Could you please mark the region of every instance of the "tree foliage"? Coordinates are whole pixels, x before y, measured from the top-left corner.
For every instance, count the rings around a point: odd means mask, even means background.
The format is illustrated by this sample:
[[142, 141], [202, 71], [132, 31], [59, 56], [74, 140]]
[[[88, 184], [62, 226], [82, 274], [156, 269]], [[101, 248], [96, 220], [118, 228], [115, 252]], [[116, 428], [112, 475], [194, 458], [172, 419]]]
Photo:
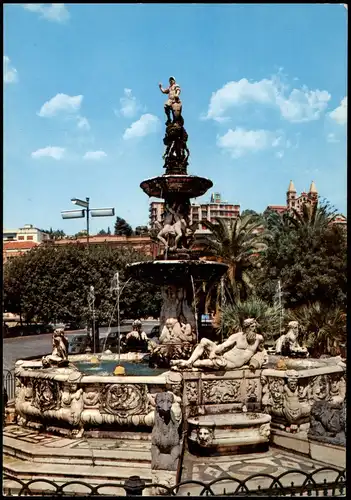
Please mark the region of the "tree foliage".
[[302, 215], [292, 214], [271, 214], [267, 220], [273, 239], [267, 250], [261, 271], [256, 275], [258, 292], [262, 298], [271, 302], [278, 278], [280, 279], [284, 294], [286, 307], [295, 308], [307, 303], [317, 301], [329, 306], [346, 306], [346, 265], [346, 232], [339, 226], [330, 224], [336, 213], [330, 209], [328, 204], [323, 204], [318, 207], [304, 207]]
[[[115, 272], [119, 271], [121, 283], [126, 281], [125, 269], [128, 263], [146, 260], [146, 256], [129, 248], [117, 249], [102, 245], [91, 246], [88, 250], [84, 244], [74, 243], [62, 246], [45, 245], [36, 247], [24, 255], [10, 260], [4, 265], [4, 310], [21, 314], [25, 321], [35, 320], [46, 322], [69, 321], [86, 322], [90, 315], [87, 300], [88, 292], [91, 285], [95, 288], [95, 298], [96, 319], [101, 324], [108, 322], [115, 304], [115, 299], [110, 290], [111, 280]], [[125, 287], [120, 299], [121, 317], [134, 318], [151, 315], [158, 316], [160, 308], [160, 290], [146, 283], [140, 283], [131, 280]]]
[[47, 234], [48, 234], [51, 240], [58, 240], [63, 239], [66, 237], [66, 233], [63, 230], [59, 229], [53, 230], [51, 226], [50, 229], [51, 230], [45, 230], [41, 229], [39, 230]]
[[137, 226], [135, 229], [135, 235], [141, 235], [139, 236], [149, 235], [149, 230], [147, 226]]
[[131, 236], [133, 233], [132, 227], [126, 222], [126, 220], [117, 216], [114, 228], [114, 234], [116, 235]]
[[251, 271], [259, 263], [261, 253], [266, 250], [269, 234], [258, 219], [256, 214], [248, 214], [231, 221], [228, 223], [222, 219], [216, 219], [216, 224], [206, 220], [201, 222], [211, 231], [211, 235], [206, 240], [206, 248], [209, 253], [215, 256], [218, 260], [227, 264], [228, 269], [224, 282], [226, 297], [230, 302], [246, 299], [250, 294], [254, 286]]
[[274, 305], [272, 306], [258, 297], [253, 296], [244, 302], [238, 301], [234, 304], [226, 305], [222, 310], [222, 320], [221, 327], [223, 339], [231, 334], [242, 329], [244, 320], [248, 318], [255, 318], [259, 324], [258, 331], [264, 335], [265, 339], [272, 339], [279, 331], [281, 312], [280, 308]]
[[298, 320], [300, 327], [300, 337], [309, 349], [313, 356], [318, 357], [322, 354], [338, 355], [341, 344], [346, 342], [346, 315], [340, 307], [328, 307], [324, 306], [319, 302], [315, 302], [310, 304], [306, 304], [294, 310], [288, 311], [288, 316], [290, 320]]

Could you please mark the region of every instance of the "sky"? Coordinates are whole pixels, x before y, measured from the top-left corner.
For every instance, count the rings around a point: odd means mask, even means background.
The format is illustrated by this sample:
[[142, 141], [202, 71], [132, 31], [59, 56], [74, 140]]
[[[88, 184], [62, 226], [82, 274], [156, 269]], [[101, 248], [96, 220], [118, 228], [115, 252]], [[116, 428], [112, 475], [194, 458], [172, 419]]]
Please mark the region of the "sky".
[[[346, 215], [347, 9], [341, 4], [6, 4], [4, 12], [4, 227], [13, 229], [28, 224], [45, 229], [62, 229], [69, 235], [84, 229], [84, 219], [62, 220], [60, 211], [74, 209], [70, 199], [90, 197], [91, 208], [114, 207], [116, 214], [134, 226], [148, 224], [150, 198], [138, 187], [143, 180], [163, 174], [165, 118], [163, 107], [165, 97], [158, 88], [159, 81], [165, 86], [172, 75], [180, 86], [190, 154], [188, 173], [210, 178], [214, 188], [196, 201], [208, 201], [212, 192], [219, 192], [224, 200], [261, 212], [270, 204], [284, 205], [290, 178], [294, 181], [297, 192], [307, 191], [313, 179], [320, 196], [327, 199], [341, 212]], [[114, 227], [115, 217], [91, 219], [91, 232]]]

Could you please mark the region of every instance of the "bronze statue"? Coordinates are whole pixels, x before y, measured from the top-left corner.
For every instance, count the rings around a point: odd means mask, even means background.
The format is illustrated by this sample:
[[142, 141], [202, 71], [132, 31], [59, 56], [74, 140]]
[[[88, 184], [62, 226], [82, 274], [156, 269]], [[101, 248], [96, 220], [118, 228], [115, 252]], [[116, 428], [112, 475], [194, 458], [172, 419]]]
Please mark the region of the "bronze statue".
[[[166, 170], [166, 175], [187, 175], [188, 158], [190, 153], [187, 145], [188, 135], [184, 127], [184, 120], [182, 116], [182, 103], [179, 97], [181, 91], [180, 87], [176, 82], [174, 77], [169, 77], [169, 87], [164, 89], [160, 82], [159, 87], [162, 93], [168, 94], [168, 98], [164, 106], [165, 112], [167, 117], [166, 126], [166, 133], [163, 141], [165, 146], [165, 151], [162, 157], [165, 161], [164, 166]], [[172, 112], [172, 121], [171, 119]]]
[[169, 79], [169, 87], [165, 89], [162, 87], [162, 83], [159, 83], [159, 87], [162, 93], [168, 94], [168, 98], [164, 106], [165, 111], [167, 118], [166, 126], [171, 123], [171, 111], [173, 116], [173, 122], [176, 115], [181, 117], [182, 105], [179, 96], [181, 91], [180, 86], [176, 83], [175, 79], [172, 75]]

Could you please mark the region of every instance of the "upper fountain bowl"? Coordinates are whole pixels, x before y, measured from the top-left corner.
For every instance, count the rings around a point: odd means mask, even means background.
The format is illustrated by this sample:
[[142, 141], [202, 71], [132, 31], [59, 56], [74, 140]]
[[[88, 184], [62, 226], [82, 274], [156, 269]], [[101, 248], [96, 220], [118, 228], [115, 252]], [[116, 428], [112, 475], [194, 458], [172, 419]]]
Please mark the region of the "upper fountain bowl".
[[138, 280], [146, 281], [157, 285], [180, 284], [188, 281], [192, 277], [194, 281], [211, 281], [215, 279], [219, 279], [226, 271], [228, 267], [226, 264], [222, 263], [200, 260], [202, 261], [190, 260], [158, 260], [154, 261], [138, 262], [127, 265], [127, 273], [132, 277]]
[[199, 197], [206, 193], [213, 185], [212, 181], [206, 178], [188, 175], [162, 175], [164, 176], [155, 177], [144, 181], [139, 185], [147, 195], [151, 197], [163, 198], [168, 194], [172, 194], [176, 193], [180, 194], [189, 195], [189, 197]]

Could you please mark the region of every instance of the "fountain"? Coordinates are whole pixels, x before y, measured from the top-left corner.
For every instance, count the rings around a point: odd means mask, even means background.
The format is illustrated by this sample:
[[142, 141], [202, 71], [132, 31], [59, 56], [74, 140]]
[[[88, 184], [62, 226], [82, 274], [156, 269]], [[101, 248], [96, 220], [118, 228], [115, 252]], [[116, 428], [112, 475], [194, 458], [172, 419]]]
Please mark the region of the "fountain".
[[[190, 198], [203, 195], [212, 185], [211, 180], [187, 174], [189, 152], [178, 87], [172, 77], [169, 89], [160, 89], [171, 97], [166, 103], [165, 174], [142, 182], [141, 186], [145, 194], [165, 199], [165, 215], [157, 236], [164, 250], [154, 261], [132, 263], [128, 268], [129, 277], [161, 285], [163, 300], [160, 316], [160, 344], [151, 345], [151, 367], [145, 363], [145, 353], [102, 354], [97, 365], [90, 363], [87, 355], [68, 356], [63, 332], [54, 332], [52, 355], [36, 361], [16, 361], [16, 411], [18, 425], [62, 433], [72, 438], [85, 436], [122, 438], [124, 431], [138, 440], [142, 433], [151, 435], [151, 465], [154, 483], [174, 482], [178, 461], [183, 452], [182, 436], [188, 435], [189, 450], [197, 454], [222, 454], [246, 451], [264, 451], [272, 443], [318, 459], [317, 455], [323, 447], [332, 452], [335, 463], [342, 463], [345, 458], [344, 450], [339, 445], [344, 442], [345, 406], [345, 364], [339, 358], [319, 359], [306, 358], [306, 351], [297, 344], [298, 324], [290, 324], [292, 330], [277, 343], [276, 355], [268, 355], [264, 346], [264, 337], [257, 333], [257, 322], [251, 318], [245, 318], [242, 331], [233, 333], [224, 342], [217, 344], [206, 338], [199, 339], [195, 292], [197, 283], [218, 281], [228, 268], [224, 264], [203, 260], [191, 249], [195, 228], [189, 224]], [[334, 412], [337, 419], [337, 437], [333, 435]], [[284, 356], [284, 345], [289, 347], [291, 356]]]
[[161, 84], [160, 91], [168, 94], [169, 98], [165, 105], [165, 112], [167, 117], [164, 141], [166, 147], [164, 157], [165, 174], [144, 181], [139, 185], [148, 196], [164, 199], [164, 215], [162, 224], [156, 223], [158, 230], [157, 239], [163, 246], [163, 251], [151, 262], [137, 262], [128, 266], [129, 275], [137, 280], [142, 280], [162, 286], [163, 303], [160, 316], [160, 344], [152, 346], [151, 363], [158, 366], [169, 367], [172, 360], [189, 357], [194, 346], [198, 341], [197, 312], [195, 306], [195, 283], [210, 282], [220, 279], [227, 269], [225, 264], [199, 259], [198, 255], [191, 248], [197, 224], [190, 225], [190, 199], [203, 195], [213, 185], [210, 179], [187, 174], [189, 151], [187, 145], [188, 134], [185, 129], [180, 98], [180, 87], [176, 84], [175, 79], [171, 76], [169, 89], [163, 89]]

